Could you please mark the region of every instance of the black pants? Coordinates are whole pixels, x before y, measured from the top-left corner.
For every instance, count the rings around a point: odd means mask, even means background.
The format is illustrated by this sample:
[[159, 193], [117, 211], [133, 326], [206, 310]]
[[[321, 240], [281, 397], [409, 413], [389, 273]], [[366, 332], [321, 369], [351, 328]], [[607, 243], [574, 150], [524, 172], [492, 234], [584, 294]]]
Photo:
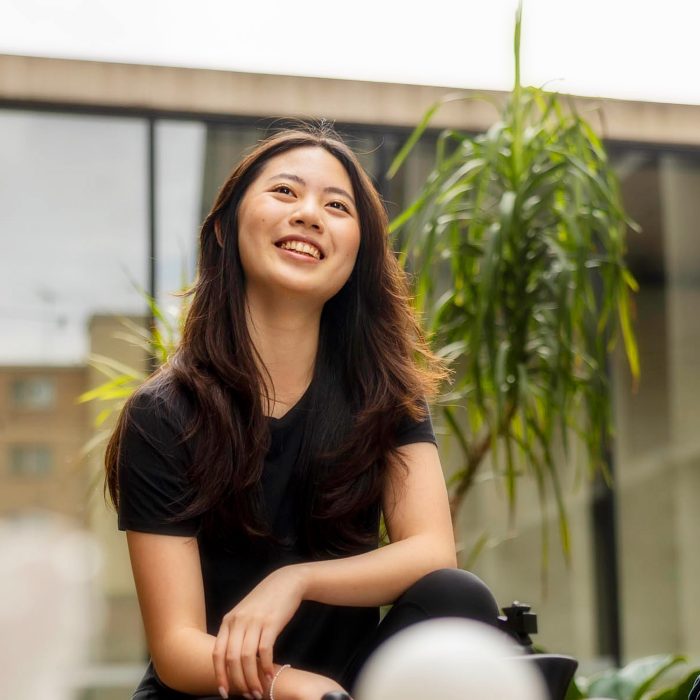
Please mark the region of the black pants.
[[496, 626], [499, 612], [498, 606], [491, 592], [485, 584], [475, 575], [459, 569], [442, 569], [431, 573], [421, 578], [400, 596], [382, 620], [374, 634], [354, 656], [338, 682], [351, 693], [358, 675], [364, 664], [372, 653], [391, 636], [417, 622], [444, 617], [463, 617]]

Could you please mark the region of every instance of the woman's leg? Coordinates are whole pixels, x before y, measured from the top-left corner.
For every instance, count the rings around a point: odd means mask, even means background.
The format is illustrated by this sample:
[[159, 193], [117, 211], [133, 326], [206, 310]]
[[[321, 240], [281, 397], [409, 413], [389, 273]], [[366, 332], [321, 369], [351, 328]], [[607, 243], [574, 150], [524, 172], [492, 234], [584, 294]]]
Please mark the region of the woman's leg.
[[496, 626], [499, 612], [498, 606], [490, 590], [477, 576], [466, 571], [458, 569], [442, 569], [433, 572], [420, 579], [400, 596], [378, 626], [376, 632], [355, 655], [344, 672], [341, 684], [347, 688], [352, 688], [358, 674], [365, 662], [375, 649], [390, 637], [414, 623], [441, 617], [461, 617], [475, 620]]

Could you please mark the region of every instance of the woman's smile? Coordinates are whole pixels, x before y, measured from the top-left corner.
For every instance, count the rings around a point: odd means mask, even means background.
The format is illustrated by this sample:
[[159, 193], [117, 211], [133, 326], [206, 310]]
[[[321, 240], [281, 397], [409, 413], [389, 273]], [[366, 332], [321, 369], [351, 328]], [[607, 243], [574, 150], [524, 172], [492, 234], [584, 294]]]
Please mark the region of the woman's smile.
[[291, 238], [287, 237], [274, 244], [278, 247], [283, 250], [299, 254], [305, 257], [310, 257], [317, 261], [323, 260], [323, 253], [319, 246], [309, 241], [305, 241], [297, 238]]

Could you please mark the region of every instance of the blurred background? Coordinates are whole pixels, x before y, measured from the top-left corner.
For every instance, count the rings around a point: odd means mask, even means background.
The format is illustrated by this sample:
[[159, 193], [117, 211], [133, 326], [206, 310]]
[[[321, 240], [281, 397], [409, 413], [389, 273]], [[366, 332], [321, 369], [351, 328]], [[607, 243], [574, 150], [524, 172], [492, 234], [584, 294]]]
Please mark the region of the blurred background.
[[[102, 450], [86, 451], [100, 407], [75, 399], [104, 380], [87, 361], [95, 353], [146, 370], [145, 353], [119, 338], [125, 318], [146, 327], [150, 312], [139, 289], [146, 290], [174, 317], [179, 301], [171, 293], [192, 277], [198, 227], [225, 177], [244, 150], [286, 118], [329, 119], [357, 151], [395, 216], [408, 204], [431, 168], [438, 129], [449, 127], [479, 133], [498, 117], [487, 101], [468, 100], [446, 104], [398, 176], [387, 180], [387, 168], [426, 109], [449, 91], [480, 92], [499, 101], [511, 85], [514, 2], [356, 3], [337, 7], [312, 0], [250, 4], [208, 0], [196, 3], [75, 0], [0, 0], [0, 518], [13, 526], [34, 524], [39, 537], [54, 537], [53, 521], [88, 533], [102, 554], [92, 577], [94, 600], [84, 611], [93, 634], [73, 682], [82, 700], [124, 698], [141, 676], [146, 653], [124, 538], [101, 494]], [[468, 498], [460, 524], [465, 546], [487, 531], [490, 540], [474, 566], [504, 605], [515, 599], [531, 602], [540, 616], [539, 645], [574, 656], [591, 669], [649, 654], [678, 652], [700, 661], [700, 545], [700, 352], [700, 96], [696, 9], [684, 2], [615, 3], [532, 0], [524, 3], [523, 82], [565, 92], [604, 139], [619, 177], [626, 209], [644, 231], [629, 237], [629, 265], [640, 284], [635, 313], [643, 379], [635, 393], [621, 357], [611, 361], [616, 433], [609, 461], [616, 489], [574, 478], [566, 488], [572, 528], [572, 560], [568, 567], [554, 546], [546, 586], [541, 583], [539, 510], [533, 485], [523, 484], [515, 531], [507, 526], [503, 494], [485, 479]], [[448, 471], [454, 450], [446, 439], [440, 452]], [[94, 548], [71, 549], [71, 556], [95, 558]]]

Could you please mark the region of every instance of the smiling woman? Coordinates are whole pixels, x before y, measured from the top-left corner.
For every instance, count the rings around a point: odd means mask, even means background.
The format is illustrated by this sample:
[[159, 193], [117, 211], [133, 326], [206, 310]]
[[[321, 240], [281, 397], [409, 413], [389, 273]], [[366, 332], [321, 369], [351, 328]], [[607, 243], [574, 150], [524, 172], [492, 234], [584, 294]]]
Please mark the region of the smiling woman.
[[[387, 218], [381, 200], [353, 153], [328, 129], [283, 132], [260, 143], [231, 173], [202, 227], [197, 277], [181, 343], [173, 358], [138, 390], [124, 408], [106, 454], [107, 483], [125, 532], [152, 662], [134, 697], [139, 699], [200, 697], [214, 694], [285, 700], [319, 700], [325, 692], [351, 689], [363, 662], [383, 639], [409, 624], [433, 615], [464, 615], [495, 623], [497, 608], [490, 593], [475, 577], [457, 570], [446, 490], [427, 405], [445, 371], [428, 349], [408, 302], [407, 284], [387, 241]], [[378, 549], [379, 515], [384, 514], [390, 544]], [[379, 626], [379, 605], [396, 604]]]

